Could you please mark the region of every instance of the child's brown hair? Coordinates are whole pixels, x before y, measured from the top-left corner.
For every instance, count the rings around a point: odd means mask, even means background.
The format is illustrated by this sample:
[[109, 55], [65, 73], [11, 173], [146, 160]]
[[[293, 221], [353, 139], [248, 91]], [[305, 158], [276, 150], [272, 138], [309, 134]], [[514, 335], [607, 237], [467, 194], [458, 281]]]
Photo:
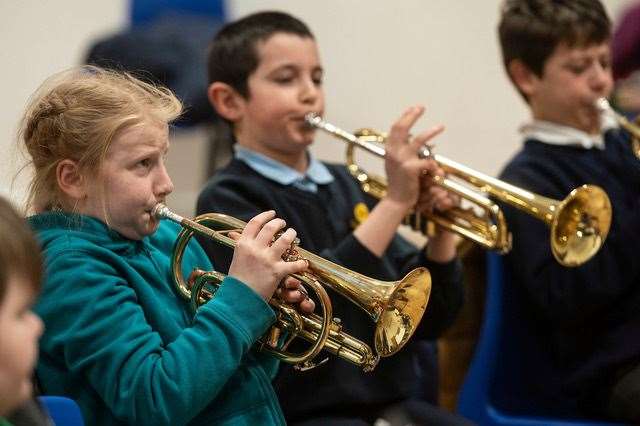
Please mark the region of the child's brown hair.
[[509, 76], [509, 65], [514, 60], [519, 60], [538, 77], [542, 77], [544, 65], [559, 44], [564, 43], [569, 47], [584, 47], [605, 42], [611, 37], [611, 22], [600, 0], [505, 0], [501, 8], [500, 21], [498, 27], [498, 32], [503, 62]]
[[209, 47], [208, 62], [209, 84], [220, 81], [227, 84], [245, 98], [249, 98], [248, 80], [259, 64], [258, 43], [266, 40], [278, 33], [293, 34], [305, 38], [315, 38], [305, 23], [289, 14], [276, 11], [265, 11], [252, 14], [227, 24], [216, 34]]
[[35, 237], [25, 220], [5, 198], [0, 196], [0, 305], [4, 297], [8, 280], [15, 275], [23, 277], [31, 284], [34, 295], [39, 292], [43, 273], [42, 260], [39, 246]]

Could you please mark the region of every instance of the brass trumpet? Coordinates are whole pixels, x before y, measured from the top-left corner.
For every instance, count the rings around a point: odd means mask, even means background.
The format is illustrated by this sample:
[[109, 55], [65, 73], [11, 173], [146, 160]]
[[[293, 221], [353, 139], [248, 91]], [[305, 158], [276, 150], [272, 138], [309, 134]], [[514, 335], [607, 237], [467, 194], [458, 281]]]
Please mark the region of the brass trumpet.
[[640, 159], [640, 115], [633, 122], [613, 109], [606, 98], [599, 98], [596, 102], [596, 106], [600, 111], [611, 115], [619, 124], [623, 128], [631, 135], [631, 145], [633, 153]]
[[[434, 181], [443, 188], [465, 199], [483, 213], [476, 213], [473, 208], [454, 208], [444, 213], [435, 212], [424, 217], [418, 212], [412, 213], [409, 220], [416, 230], [426, 230], [425, 224], [430, 220], [448, 230], [456, 233], [488, 249], [496, 250], [504, 254], [511, 249], [511, 238], [503, 213], [499, 207], [489, 196], [513, 206], [543, 221], [551, 227], [551, 249], [556, 260], [567, 268], [581, 265], [595, 255], [602, 245], [608, 233], [611, 221], [611, 204], [607, 195], [600, 187], [593, 185], [584, 185], [573, 190], [564, 200], [560, 201], [538, 195], [479, 172], [432, 152], [428, 146], [424, 146], [417, 155], [426, 158], [433, 158], [446, 173], [448, 177], [434, 176]], [[354, 162], [354, 148], [359, 147], [383, 159], [386, 151], [382, 146], [386, 138], [385, 134], [369, 129], [362, 129], [353, 134], [343, 130], [327, 122], [315, 113], [309, 113], [304, 117], [307, 123], [347, 142], [347, 167], [364, 191], [377, 198], [385, 196], [387, 186], [385, 178], [368, 175]], [[452, 176], [462, 181], [451, 180]]]
[[[290, 261], [301, 259], [307, 260], [309, 267], [307, 271], [293, 276], [301, 281], [316, 294], [322, 314], [301, 314], [291, 306], [274, 297], [269, 302], [276, 312], [276, 322], [259, 342], [260, 348], [285, 362], [292, 363], [298, 370], [307, 370], [320, 364], [313, 360], [323, 349], [361, 367], [365, 371], [373, 370], [380, 358], [395, 354], [407, 343], [419, 324], [427, 305], [431, 289], [431, 276], [426, 268], [416, 268], [399, 281], [387, 282], [370, 278], [333, 263], [298, 247], [294, 244], [289, 251], [283, 255], [283, 259]], [[213, 297], [224, 277], [222, 273], [197, 271], [192, 283], [187, 283], [184, 278], [181, 265], [184, 251], [191, 237], [195, 234], [205, 236], [227, 247], [235, 248], [235, 241], [227, 235], [232, 231], [241, 232], [246, 224], [241, 220], [219, 213], [202, 214], [191, 221], [176, 214], [161, 203], [154, 207], [152, 214], [159, 219], [168, 219], [181, 225], [183, 229], [178, 236], [173, 249], [171, 266], [174, 283], [181, 295], [189, 300], [193, 311]], [[375, 352], [365, 343], [345, 333], [338, 318], [333, 318], [331, 302], [323, 286], [331, 288], [367, 312], [375, 323], [374, 344]], [[297, 336], [311, 343], [310, 348], [302, 353], [287, 352], [287, 347]]]

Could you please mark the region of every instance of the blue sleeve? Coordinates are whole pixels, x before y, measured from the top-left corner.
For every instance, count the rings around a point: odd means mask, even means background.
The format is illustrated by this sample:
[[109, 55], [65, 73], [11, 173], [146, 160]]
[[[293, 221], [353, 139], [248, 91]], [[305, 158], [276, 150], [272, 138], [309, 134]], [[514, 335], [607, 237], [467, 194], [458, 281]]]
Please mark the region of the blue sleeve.
[[241, 365], [246, 354], [274, 320], [273, 310], [254, 292], [235, 278], [226, 278], [213, 299], [200, 308], [191, 326], [185, 328], [171, 341], [165, 341], [151, 325], [137, 299], [137, 294], [110, 263], [97, 260], [95, 254], [77, 251], [61, 253], [49, 259], [48, 274], [43, 295], [36, 310], [44, 319], [48, 329], [41, 343], [44, 350], [56, 351], [55, 356], [63, 361], [70, 373], [85, 378], [117, 418], [130, 424], [147, 425], [171, 425], [184, 424], [204, 409], [218, 394], [228, 380]]

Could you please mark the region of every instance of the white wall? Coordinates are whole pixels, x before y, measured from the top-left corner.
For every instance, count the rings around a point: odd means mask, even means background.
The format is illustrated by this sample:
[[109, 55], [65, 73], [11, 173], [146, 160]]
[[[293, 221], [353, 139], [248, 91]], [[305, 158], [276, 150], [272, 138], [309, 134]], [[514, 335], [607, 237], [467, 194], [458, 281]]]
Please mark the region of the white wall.
[[[418, 103], [427, 104], [428, 114], [416, 126], [423, 129], [435, 123], [444, 123], [448, 130], [436, 140], [440, 153], [489, 174], [495, 174], [518, 146], [517, 127], [526, 117], [526, 109], [508, 82], [501, 67], [495, 32], [500, 0], [405, 0], [393, 2], [381, 0], [331, 0], [321, 1], [271, 0], [239, 0], [230, 2], [230, 15], [237, 16], [267, 8], [289, 11], [307, 22], [318, 39], [326, 73], [327, 119], [347, 129], [372, 126], [385, 130], [406, 106]], [[24, 193], [24, 178], [12, 187], [11, 182], [19, 163], [16, 159], [14, 135], [18, 120], [28, 97], [46, 76], [79, 62], [92, 39], [123, 27], [127, 21], [127, 0], [89, 1], [2, 0], [0, 4], [0, 57], [2, 61], [2, 99], [0, 127], [0, 192], [20, 201]], [[322, 135], [313, 149], [321, 158], [342, 161], [343, 145]], [[614, 18], [630, 0], [606, 0], [605, 4]], [[192, 150], [184, 150], [177, 155], [190, 155]]]
[[24, 163], [16, 151], [15, 135], [20, 118], [29, 96], [47, 76], [80, 62], [93, 39], [120, 28], [125, 25], [127, 0], [94, 1], [72, 0], [53, 1], [39, 0], [1, 0], [0, 5], [0, 58], [2, 77], [0, 81], [0, 159], [0, 193], [5, 195], [9, 194], [15, 202], [23, 198], [25, 185], [28, 175], [22, 173], [13, 186], [12, 181], [19, 166]]

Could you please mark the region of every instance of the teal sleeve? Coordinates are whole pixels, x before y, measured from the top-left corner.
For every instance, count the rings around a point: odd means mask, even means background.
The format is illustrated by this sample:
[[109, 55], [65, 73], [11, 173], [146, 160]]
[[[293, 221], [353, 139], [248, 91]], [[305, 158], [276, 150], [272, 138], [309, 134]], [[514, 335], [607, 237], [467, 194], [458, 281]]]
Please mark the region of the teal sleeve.
[[187, 423], [213, 400], [241, 364], [245, 355], [274, 320], [274, 312], [254, 291], [236, 279], [226, 278], [216, 296], [199, 310], [191, 326], [184, 328], [173, 341], [164, 341], [160, 335], [149, 323], [133, 289], [108, 262], [97, 261], [91, 254], [77, 251], [49, 258], [48, 275], [42, 299], [36, 309], [45, 319], [47, 330], [42, 346], [57, 351], [71, 374], [84, 377], [100, 396], [116, 417], [126, 423], [140, 425], [177, 425]]

